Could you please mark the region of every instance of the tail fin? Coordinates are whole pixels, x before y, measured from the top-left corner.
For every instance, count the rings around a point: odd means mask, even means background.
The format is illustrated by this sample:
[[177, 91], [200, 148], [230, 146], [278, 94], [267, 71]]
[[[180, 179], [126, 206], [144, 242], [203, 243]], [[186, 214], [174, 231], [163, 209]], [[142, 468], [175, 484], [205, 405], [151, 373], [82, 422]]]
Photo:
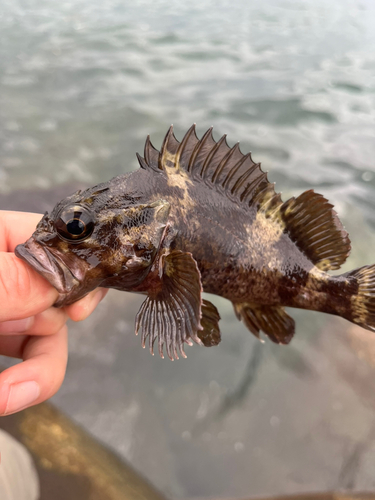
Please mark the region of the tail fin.
[[365, 266], [348, 273], [346, 275], [349, 279], [351, 278], [356, 285], [357, 290], [353, 295], [351, 299], [351, 309], [350, 321], [359, 325], [368, 330], [375, 331], [375, 265]]

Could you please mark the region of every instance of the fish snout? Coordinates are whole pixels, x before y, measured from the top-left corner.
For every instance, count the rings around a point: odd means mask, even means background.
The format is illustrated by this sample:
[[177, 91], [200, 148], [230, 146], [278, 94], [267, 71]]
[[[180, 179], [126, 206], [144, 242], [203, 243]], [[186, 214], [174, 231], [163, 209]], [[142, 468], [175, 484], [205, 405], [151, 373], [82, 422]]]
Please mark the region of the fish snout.
[[16, 256], [28, 264], [47, 280], [51, 285], [55, 287], [60, 294], [65, 295], [69, 293], [80, 284], [80, 280], [63, 261], [63, 260], [53, 253], [46, 247], [37, 242], [33, 236], [23, 244], [18, 245], [15, 250]]

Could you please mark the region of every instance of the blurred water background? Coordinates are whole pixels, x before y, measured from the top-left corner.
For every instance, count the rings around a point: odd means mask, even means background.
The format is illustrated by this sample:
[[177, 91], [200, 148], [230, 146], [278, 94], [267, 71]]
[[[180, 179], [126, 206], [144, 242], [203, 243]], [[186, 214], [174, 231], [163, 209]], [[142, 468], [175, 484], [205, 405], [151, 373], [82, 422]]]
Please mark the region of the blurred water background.
[[[91, 185], [136, 168], [135, 151], [142, 152], [147, 133], [158, 148], [171, 122], [179, 139], [194, 121], [200, 134], [213, 124], [216, 139], [226, 132], [231, 145], [240, 139], [242, 152], [252, 151], [254, 160], [260, 162], [285, 199], [312, 187], [332, 201], [351, 235], [353, 250], [344, 270], [375, 261], [375, 5], [373, 0], [244, 0], [136, 1], [60, 0], [1, 0], [0, 11], [0, 208], [25, 208], [25, 200], [46, 199], [61, 186]], [[88, 322], [71, 326], [69, 367], [65, 384], [52, 401], [141, 470], [159, 488], [172, 497], [240, 497], [337, 489], [375, 490], [375, 336], [340, 319], [310, 312], [291, 311], [297, 323], [297, 336], [288, 348], [259, 343], [234, 317], [230, 303], [214, 298], [221, 312], [223, 341], [217, 349], [187, 348], [188, 358], [173, 363], [149, 356], [133, 333], [134, 317], [141, 300], [131, 294], [111, 293]]]

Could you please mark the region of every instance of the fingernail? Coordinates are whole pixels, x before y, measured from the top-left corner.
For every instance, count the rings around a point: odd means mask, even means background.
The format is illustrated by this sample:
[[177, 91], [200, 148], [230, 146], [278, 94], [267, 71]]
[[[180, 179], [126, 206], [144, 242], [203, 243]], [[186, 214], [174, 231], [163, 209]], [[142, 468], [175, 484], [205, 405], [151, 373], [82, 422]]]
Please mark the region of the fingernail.
[[10, 387], [8, 399], [4, 415], [7, 415], [21, 410], [27, 407], [35, 401], [39, 397], [40, 393], [40, 388], [38, 383], [34, 381], [29, 381], [21, 383], [13, 384]]
[[13, 320], [7, 321], [0, 323], [0, 334], [19, 333], [21, 333], [27, 331], [32, 325], [34, 321], [34, 317], [24, 318], [26, 319], [17, 320]]

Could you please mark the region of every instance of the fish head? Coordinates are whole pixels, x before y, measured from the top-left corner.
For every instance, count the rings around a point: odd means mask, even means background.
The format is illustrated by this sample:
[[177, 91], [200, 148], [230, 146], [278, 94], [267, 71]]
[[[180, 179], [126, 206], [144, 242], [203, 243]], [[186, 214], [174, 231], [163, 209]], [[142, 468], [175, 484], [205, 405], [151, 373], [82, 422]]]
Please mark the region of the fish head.
[[74, 302], [99, 286], [111, 287], [130, 291], [142, 282], [150, 270], [160, 246], [166, 229], [170, 208], [169, 203], [164, 200], [143, 204], [136, 199], [124, 194], [112, 196], [108, 187], [78, 192], [57, 204], [50, 214], [46, 212], [38, 224], [34, 233], [25, 243], [17, 246], [15, 252], [17, 256], [25, 261], [54, 286], [59, 293], [59, 298], [55, 305], [60, 306]]

